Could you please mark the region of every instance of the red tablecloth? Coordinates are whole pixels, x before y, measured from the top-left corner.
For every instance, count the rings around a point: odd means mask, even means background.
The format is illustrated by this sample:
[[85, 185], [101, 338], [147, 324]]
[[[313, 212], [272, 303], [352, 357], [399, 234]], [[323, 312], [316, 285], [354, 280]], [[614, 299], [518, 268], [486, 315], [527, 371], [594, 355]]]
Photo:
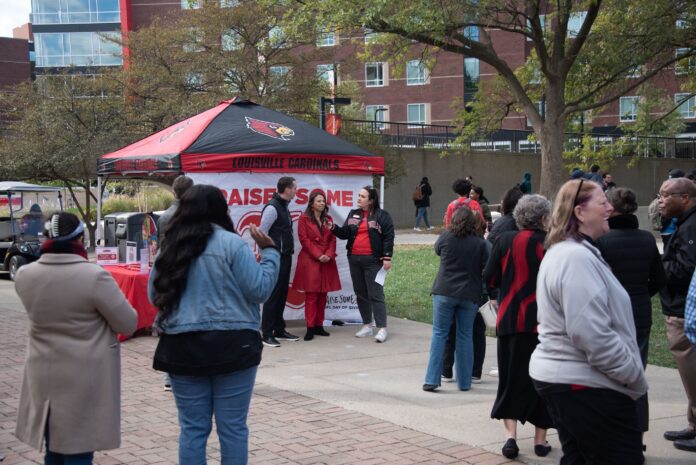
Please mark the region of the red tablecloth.
[[[137, 330], [146, 329], [151, 327], [157, 314], [157, 308], [152, 305], [149, 300], [147, 294], [147, 289], [149, 274], [141, 274], [139, 270], [139, 265], [113, 265], [104, 267], [113, 277], [127, 299], [137, 312], [138, 318]], [[118, 335], [121, 341], [128, 339], [130, 336], [122, 335]]]

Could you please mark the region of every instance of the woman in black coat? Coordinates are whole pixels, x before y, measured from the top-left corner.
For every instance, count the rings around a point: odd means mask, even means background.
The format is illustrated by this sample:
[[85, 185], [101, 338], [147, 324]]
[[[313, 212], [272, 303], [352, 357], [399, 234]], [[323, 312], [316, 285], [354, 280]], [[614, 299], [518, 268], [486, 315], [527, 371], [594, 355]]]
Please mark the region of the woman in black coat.
[[[610, 266], [614, 274], [629, 294], [636, 328], [637, 340], [644, 368], [647, 364], [650, 334], [652, 322], [652, 309], [651, 298], [667, 282], [659, 251], [652, 233], [638, 229], [639, 225], [638, 219], [634, 214], [638, 207], [635, 192], [627, 188], [614, 188], [605, 193], [614, 210], [609, 219], [610, 232], [598, 239], [597, 244], [604, 258]], [[643, 432], [647, 431], [649, 416], [647, 394], [637, 400], [639, 426]]]

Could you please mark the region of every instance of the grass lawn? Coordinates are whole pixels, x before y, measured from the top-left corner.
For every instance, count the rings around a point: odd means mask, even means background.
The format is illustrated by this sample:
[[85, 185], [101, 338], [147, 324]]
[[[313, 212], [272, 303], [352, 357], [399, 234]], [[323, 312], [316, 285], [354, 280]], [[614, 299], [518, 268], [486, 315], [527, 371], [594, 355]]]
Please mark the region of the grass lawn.
[[[430, 294], [430, 290], [439, 266], [439, 258], [435, 255], [432, 246], [404, 245], [395, 247], [392, 271], [385, 285], [385, 294], [388, 310], [391, 316], [432, 324], [432, 302]], [[675, 368], [674, 362], [668, 348], [664, 318], [661, 313], [659, 298], [653, 297], [653, 324], [651, 333], [649, 363], [655, 365]]]

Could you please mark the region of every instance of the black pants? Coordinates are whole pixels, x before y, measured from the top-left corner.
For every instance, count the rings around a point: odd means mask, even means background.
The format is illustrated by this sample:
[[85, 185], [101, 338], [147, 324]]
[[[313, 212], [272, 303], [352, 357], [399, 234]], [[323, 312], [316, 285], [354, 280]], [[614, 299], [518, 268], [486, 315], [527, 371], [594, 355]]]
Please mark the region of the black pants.
[[270, 297], [263, 305], [262, 322], [262, 331], [263, 337], [271, 336], [276, 332], [281, 332], [285, 330], [286, 326], [283, 315], [288, 293], [292, 261], [292, 255], [281, 255], [278, 280]]
[[[647, 366], [648, 360], [649, 343], [651, 328], [649, 327], [636, 327], [637, 335], [637, 342], [644, 370]], [[638, 423], [641, 431], [645, 432], [649, 430], [649, 410], [648, 393], [636, 400], [638, 415]]]
[[560, 465], [640, 465], [644, 463], [641, 433], [638, 424], [636, 402], [624, 394], [607, 389], [581, 389], [581, 390], [550, 393], [539, 392], [546, 404], [558, 432], [563, 452]]
[[375, 282], [375, 278], [378, 272], [382, 268], [382, 264], [378, 259], [371, 255], [350, 255], [348, 260], [354, 291], [356, 295], [358, 307], [364, 324], [371, 324], [374, 318], [375, 325], [379, 328], [385, 328], [387, 325], [387, 313], [383, 286]]
[[[481, 314], [477, 313], [474, 321], [473, 332], [473, 346], [474, 358], [472, 372], [472, 377], [481, 378], [486, 349], [486, 334], [485, 336], [486, 327]], [[452, 377], [453, 369], [455, 358], [456, 323], [453, 319], [445, 346], [443, 369], [443, 374], [447, 377]]]

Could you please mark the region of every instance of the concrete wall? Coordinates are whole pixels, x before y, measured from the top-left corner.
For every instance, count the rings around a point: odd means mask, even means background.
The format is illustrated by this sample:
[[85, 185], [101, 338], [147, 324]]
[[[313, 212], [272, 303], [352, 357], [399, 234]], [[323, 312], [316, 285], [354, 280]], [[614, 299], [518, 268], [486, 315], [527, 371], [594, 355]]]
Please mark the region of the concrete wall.
[[[457, 178], [469, 175], [473, 176], [475, 184], [483, 187], [485, 196], [494, 204], [499, 202], [504, 192], [521, 180], [523, 172], [528, 171], [532, 174], [532, 183], [534, 191], [538, 190], [540, 178], [540, 156], [536, 154], [517, 154], [505, 152], [482, 152], [465, 155], [453, 153], [442, 158], [440, 150], [414, 149], [372, 148], [378, 154], [385, 155], [387, 151], [391, 151], [392, 156], [386, 157], [387, 163], [396, 163], [403, 162], [405, 175], [388, 185], [385, 192], [385, 208], [392, 216], [397, 227], [414, 227], [415, 211], [412, 200], [412, 192], [423, 176], [428, 176], [433, 189], [429, 218], [434, 225], [442, 225], [447, 204], [456, 197], [451, 188], [452, 182]], [[618, 186], [629, 187], [637, 191], [639, 205], [648, 205], [655, 195], [670, 169], [679, 168], [686, 172], [696, 168], [696, 160], [668, 159], [641, 159], [634, 168], [627, 168], [628, 159], [619, 158], [609, 170]]]

